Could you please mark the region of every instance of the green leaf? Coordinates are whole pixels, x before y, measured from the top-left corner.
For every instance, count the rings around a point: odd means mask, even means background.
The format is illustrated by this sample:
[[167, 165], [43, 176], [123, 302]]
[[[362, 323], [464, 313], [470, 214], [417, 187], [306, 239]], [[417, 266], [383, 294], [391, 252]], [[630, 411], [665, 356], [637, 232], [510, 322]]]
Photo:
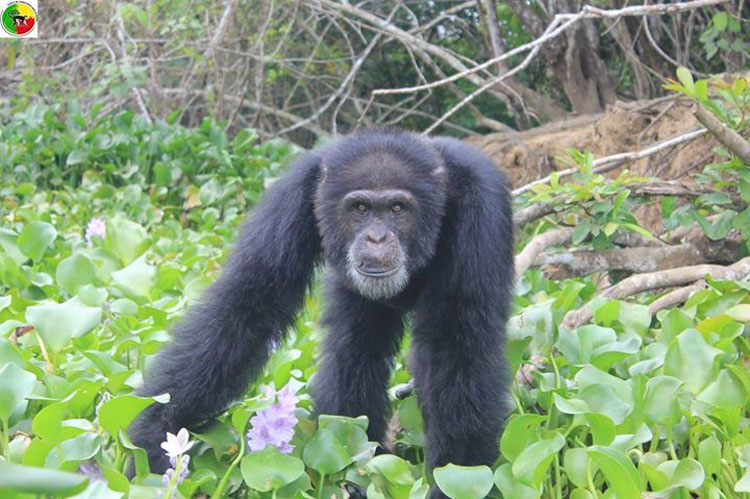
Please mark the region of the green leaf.
[[244, 481], [252, 489], [262, 492], [276, 490], [294, 481], [304, 473], [304, 463], [296, 457], [279, 452], [275, 447], [269, 446], [262, 450], [248, 454], [241, 460], [241, 470]]
[[61, 442], [59, 447], [53, 448], [46, 458], [44, 467], [53, 468], [57, 466], [62, 462], [80, 462], [94, 457], [99, 451], [104, 440], [102, 436], [94, 433], [87, 432]]
[[480, 499], [486, 497], [493, 485], [493, 474], [489, 467], [485, 466], [459, 466], [452, 464], [447, 465], [433, 470], [435, 481], [439, 487], [446, 495], [452, 499]]
[[305, 447], [303, 453], [303, 459], [305, 464], [319, 472], [328, 475], [340, 471], [353, 461], [352, 456], [348, 453], [344, 444], [337, 439], [333, 431], [325, 428], [320, 428], [315, 434]]
[[93, 263], [85, 256], [81, 254], [75, 254], [65, 259], [58, 264], [56, 271], [56, 280], [59, 286], [63, 288], [70, 295], [75, 295], [80, 287], [86, 284], [94, 284], [96, 281], [96, 269]]
[[750, 304], [740, 304], [734, 306], [725, 312], [724, 313], [734, 319], [746, 323], [750, 323]]
[[46, 406], [35, 415], [32, 421], [32, 430], [35, 436], [39, 437], [50, 443], [55, 444], [59, 442], [62, 437], [61, 432], [62, 422], [68, 409], [68, 400], [63, 400]]
[[0, 495], [18, 492], [33, 494], [59, 496], [69, 496], [84, 490], [88, 483], [88, 478], [82, 475], [50, 469], [18, 465], [0, 461]]
[[[32, 374], [24, 370], [15, 364], [10, 363], [5, 365], [0, 370], [0, 420], [7, 421], [10, 416], [13, 412], [33, 391], [36, 381], [36, 377]], [[4, 431], [9, 431], [6, 427]]]
[[110, 306], [110, 310], [115, 313], [124, 315], [128, 315], [135, 316], [138, 312], [138, 305], [131, 300], [126, 298], [124, 298], [113, 301]]
[[121, 499], [124, 495], [120, 492], [116, 492], [109, 488], [107, 483], [104, 481], [100, 481], [96, 480], [88, 485], [84, 491], [76, 495], [74, 499]]
[[169, 400], [162, 397], [156, 398], [143, 398], [130, 395], [123, 395], [111, 399], [103, 403], [99, 410], [98, 420], [100, 424], [110, 436], [117, 438], [119, 434], [120, 430], [126, 430], [135, 417], [147, 407], [154, 403], [155, 400], [162, 402]]
[[564, 414], [585, 414], [591, 412], [591, 409], [585, 401], [574, 398], [568, 399], [563, 397], [557, 393], [553, 393], [553, 398], [555, 406], [558, 410]]
[[101, 307], [90, 307], [83, 304], [77, 296], [61, 304], [41, 305], [28, 307], [25, 314], [27, 321], [32, 324], [43, 340], [47, 348], [54, 352], [58, 353], [70, 343], [71, 338], [82, 336], [100, 324], [101, 316]]
[[0, 338], [0, 366], [3, 366], [7, 364], [14, 364], [19, 367], [23, 367], [24, 359], [20, 349], [14, 344], [4, 338]]
[[599, 383], [595, 383], [585, 387], [579, 391], [578, 398], [586, 402], [591, 412], [604, 414], [612, 420], [617, 425], [622, 424], [633, 409], [633, 405], [623, 400], [617, 392], [616, 387], [611, 384]]
[[645, 399], [643, 405], [643, 412], [649, 422], [665, 425], [670, 425], [679, 421], [681, 417], [681, 413], [677, 400], [677, 394], [683, 382], [679, 379], [673, 377], [660, 375], [647, 380]]
[[748, 397], [747, 391], [742, 381], [733, 373], [726, 369], [722, 369], [719, 374], [716, 380], [711, 383], [698, 395], [697, 399], [717, 407], [730, 408], [744, 405]]
[[371, 472], [376, 473], [384, 477], [389, 483], [401, 485], [410, 485], [414, 482], [414, 478], [410, 472], [409, 463], [397, 456], [390, 454], [382, 454], [371, 459], [366, 465], [366, 469]]
[[695, 90], [693, 77], [688, 69], [684, 67], [679, 67], [676, 71], [677, 77], [680, 82], [690, 93], [694, 93], [694, 89]]
[[611, 447], [597, 446], [592, 446], [587, 449], [589, 456], [599, 467], [615, 494], [617, 498], [630, 498], [641, 497], [644, 487], [640, 476], [633, 464], [625, 454]]
[[202, 205], [207, 206], [211, 204], [219, 197], [220, 191], [220, 187], [218, 183], [215, 178], [211, 178], [200, 187], [199, 193], [199, 197]]
[[169, 186], [172, 182], [172, 172], [171, 168], [162, 162], [157, 162], [154, 166], [153, 170], [154, 172], [154, 178], [155, 184], [159, 187], [164, 187]]
[[661, 316], [662, 330], [660, 339], [668, 344], [680, 333], [694, 325], [693, 319], [680, 309], [674, 308], [666, 312], [665, 315]]
[[591, 466], [592, 477], [598, 470], [598, 466], [590, 461], [587, 450], [583, 448], [571, 448], [565, 451], [563, 458], [563, 465], [565, 470], [566, 476], [570, 479], [572, 483], [579, 487], [588, 487], [588, 467]]
[[44, 222], [32, 222], [25, 227], [18, 238], [18, 248], [22, 253], [36, 262], [42, 258], [46, 250], [51, 246], [57, 235], [57, 231], [51, 224]]
[[494, 482], [504, 498], [509, 499], [536, 499], [540, 497], [539, 492], [533, 488], [520, 482], [513, 474], [509, 462], [499, 467], [494, 474]]
[[741, 478], [737, 482], [734, 487], [734, 492], [742, 492], [746, 493], [750, 492], [750, 468], [746, 468], [746, 469]]
[[728, 24], [728, 17], [726, 12], [717, 12], [713, 17], [713, 22], [714, 26], [718, 31], [723, 32], [726, 28]]
[[684, 381], [687, 389], [697, 395], [715, 376], [714, 360], [723, 352], [706, 343], [702, 335], [696, 329], [687, 329], [676, 337], [666, 352], [664, 367], [664, 374], [676, 377]]
[[113, 253], [119, 258], [123, 265], [128, 265], [141, 255], [148, 248], [147, 232], [141, 225], [121, 217], [118, 217], [106, 222], [105, 248]]
[[705, 478], [705, 473], [703, 468], [699, 462], [690, 458], [686, 458], [679, 461], [668, 461], [658, 466], [657, 470], [664, 473], [669, 483], [670, 488], [684, 487], [690, 490], [695, 490], [702, 486]]
[[706, 80], [700, 80], [695, 83], [695, 92], [696, 98], [700, 101], [704, 101], [708, 99], [708, 84]]
[[719, 474], [721, 470], [721, 457], [722, 447], [721, 443], [716, 436], [713, 434], [702, 440], [698, 447], [698, 455], [704, 469], [707, 474]]
[[537, 440], [537, 433], [536, 428], [548, 419], [548, 416], [536, 414], [516, 414], [511, 416], [505, 427], [501, 440], [501, 451], [503, 456], [510, 461], [514, 461], [528, 445], [531, 442]]
[[0, 246], [14, 262], [20, 265], [28, 259], [20, 250], [18, 246], [18, 235], [13, 231], [8, 229], [0, 228]]
[[556, 346], [570, 363], [576, 365], [583, 365], [589, 363], [595, 354], [596, 349], [616, 341], [616, 333], [612, 329], [594, 325], [587, 325], [578, 328], [577, 330], [571, 331], [561, 328]]
[[604, 414], [594, 413], [588, 413], [585, 416], [593, 435], [593, 440], [595, 445], [609, 445], [614, 439], [616, 432], [615, 426], [611, 419]]
[[[413, 490], [415, 482], [410, 469], [410, 464], [397, 456], [389, 454], [384, 454], [370, 459], [365, 468], [370, 474], [372, 482], [380, 492], [384, 493], [386, 497], [395, 499], [411, 497], [412, 493], [419, 493]], [[351, 471], [356, 473], [356, 469]]]
[[157, 272], [155, 267], [145, 262], [145, 255], [139, 258], [126, 267], [111, 274], [113, 284], [130, 297], [139, 298], [147, 298], [156, 281]]
[[331, 430], [338, 441], [344, 445], [348, 454], [358, 461], [362, 458], [370, 459], [375, 451], [375, 444], [368, 441], [366, 430], [367, 429], [368, 421], [366, 417], [355, 418], [333, 415], [319, 415], [319, 427]]
[[518, 457], [512, 464], [513, 475], [517, 477], [521, 482], [535, 488], [539, 486], [543, 480], [547, 469], [557, 454], [565, 445], [565, 439], [560, 433], [556, 433], [553, 437], [533, 443], [524, 449]]

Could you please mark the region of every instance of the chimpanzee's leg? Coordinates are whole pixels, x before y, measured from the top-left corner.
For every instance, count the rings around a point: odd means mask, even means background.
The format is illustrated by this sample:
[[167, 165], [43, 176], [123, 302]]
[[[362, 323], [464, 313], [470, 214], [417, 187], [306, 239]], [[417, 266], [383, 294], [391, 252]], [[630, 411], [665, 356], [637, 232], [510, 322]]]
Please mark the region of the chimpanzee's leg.
[[314, 388], [316, 413], [341, 415], [354, 417], [364, 415], [369, 418], [368, 435], [371, 440], [381, 442], [385, 435], [389, 402], [387, 391], [391, 370], [392, 359], [398, 350], [403, 332], [402, 313], [379, 304], [365, 298], [332, 280], [329, 284], [328, 305], [323, 322], [329, 329], [323, 344], [322, 362], [315, 376]]

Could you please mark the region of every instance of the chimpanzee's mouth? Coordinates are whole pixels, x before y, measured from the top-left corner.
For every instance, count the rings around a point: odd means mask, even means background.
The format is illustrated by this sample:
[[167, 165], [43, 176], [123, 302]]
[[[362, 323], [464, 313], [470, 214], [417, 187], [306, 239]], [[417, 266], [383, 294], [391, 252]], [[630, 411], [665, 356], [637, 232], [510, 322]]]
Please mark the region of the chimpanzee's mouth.
[[356, 272], [366, 277], [375, 278], [382, 278], [391, 276], [395, 274], [400, 270], [400, 266], [389, 268], [368, 268], [356, 267]]

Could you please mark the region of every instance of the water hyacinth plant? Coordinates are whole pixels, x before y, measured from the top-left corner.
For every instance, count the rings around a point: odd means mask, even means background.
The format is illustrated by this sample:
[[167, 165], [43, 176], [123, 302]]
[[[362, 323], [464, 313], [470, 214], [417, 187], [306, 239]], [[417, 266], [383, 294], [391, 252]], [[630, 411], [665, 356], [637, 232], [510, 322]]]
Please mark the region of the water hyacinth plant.
[[188, 465], [190, 461], [190, 456], [186, 454], [193, 446], [195, 442], [189, 440], [189, 434], [186, 428], [181, 428], [176, 435], [169, 432], [166, 435], [166, 441], [162, 442], [161, 446], [169, 458], [172, 468], [167, 469], [162, 478], [162, 483], [167, 489], [164, 496], [168, 499], [172, 497], [175, 489], [188, 475]]
[[93, 237], [98, 237], [104, 239], [106, 235], [106, 227], [105, 223], [101, 218], [93, 217], [89, 222], [86, 228], [85, 235], [85, 239], [88, 247], [93, 247]]
[[290, 443], [294, 435], [294, 428], [298, 421], [295, 415], [296, 404], [299, 400], [292, 391], [291, 386], [287, 385], [276, 393], [271, 386], [266, 391], [266, 398], [270, 400], [276, 397], [277, 401], [268, 407], [260, 411], [250, 420], [251, 428], [247, 434], [248, 440], [248, 446], [251, 451], [259, 451], [271, 445], [281, 452], [287, 454], [291, 453], [294, 447]]

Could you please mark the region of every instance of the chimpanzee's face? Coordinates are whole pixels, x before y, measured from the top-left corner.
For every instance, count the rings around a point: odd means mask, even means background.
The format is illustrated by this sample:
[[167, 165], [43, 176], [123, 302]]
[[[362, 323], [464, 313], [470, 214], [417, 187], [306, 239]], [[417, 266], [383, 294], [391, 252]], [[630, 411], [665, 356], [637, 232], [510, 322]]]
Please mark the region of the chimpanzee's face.
[[409, 237], [415, 223], [418, 210], [417, 202], [410, 192], [400, 189], [366, 189], [350, 191], [340, 202], [340, 216], [349, 240], [347, 255], [347, 274], [356, 287], [363, 295], [375, 299], [387, 299], [400, 293], [407, 285], [409, 276], [407, 266], [408, 258], [406, 241]]

